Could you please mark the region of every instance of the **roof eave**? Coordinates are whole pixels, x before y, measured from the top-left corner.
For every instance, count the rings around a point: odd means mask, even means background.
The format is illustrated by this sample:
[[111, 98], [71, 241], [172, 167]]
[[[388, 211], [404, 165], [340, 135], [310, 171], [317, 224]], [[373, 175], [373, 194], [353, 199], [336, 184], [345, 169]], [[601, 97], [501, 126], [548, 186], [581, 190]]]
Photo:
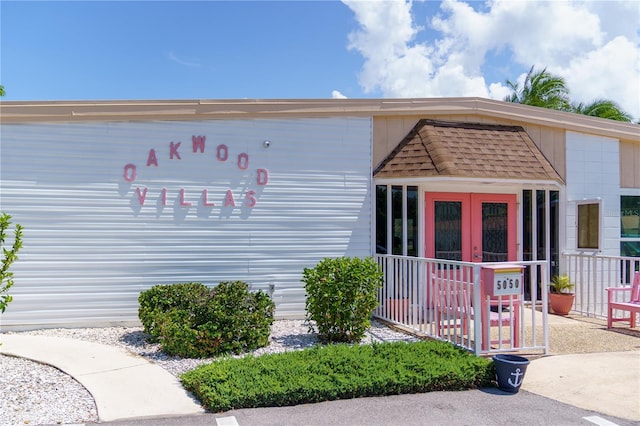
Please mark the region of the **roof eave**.
[[409, 98], [387, 99], [263, 99], [181, 100], [115, 100], [93, 101], [0, 101], [0, 119], [1, 123], [68, 121], [154, 120], [196, 120], [220, 118], [234, 118], [334, 116], [369, 116], [412, 115], [427, 117], [466, 115], [475, 114], [527, 123], [537, 124], [640, 142], [640, 125], [507, 102], [475, 97], [463, 98]]

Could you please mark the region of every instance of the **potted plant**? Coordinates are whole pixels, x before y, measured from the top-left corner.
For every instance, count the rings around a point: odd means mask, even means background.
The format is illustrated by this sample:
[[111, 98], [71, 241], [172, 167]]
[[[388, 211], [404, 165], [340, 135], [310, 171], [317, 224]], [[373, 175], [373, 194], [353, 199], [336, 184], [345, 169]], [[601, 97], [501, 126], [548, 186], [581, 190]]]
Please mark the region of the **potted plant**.
[[550, 293], [549, 294], [549, 305], [553, 313], [560, 315], [567, 315], [571, 310], [574, 301], [575, 295], [572, 291], [576, 285], [569, 279], [568, 275], [554, 275], [549, 284]]

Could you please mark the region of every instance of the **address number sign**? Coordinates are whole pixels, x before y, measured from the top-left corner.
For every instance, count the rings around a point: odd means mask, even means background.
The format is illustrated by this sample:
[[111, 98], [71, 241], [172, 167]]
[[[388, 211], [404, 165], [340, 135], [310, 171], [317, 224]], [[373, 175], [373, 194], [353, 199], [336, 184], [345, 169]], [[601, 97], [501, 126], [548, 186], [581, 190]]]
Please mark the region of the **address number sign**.
[[510, 269], [494, 270], [493, 288], [493, 296], [515, 295], [520, 295], [523, 291], [522, 273], [520, 268], [516, 269]]

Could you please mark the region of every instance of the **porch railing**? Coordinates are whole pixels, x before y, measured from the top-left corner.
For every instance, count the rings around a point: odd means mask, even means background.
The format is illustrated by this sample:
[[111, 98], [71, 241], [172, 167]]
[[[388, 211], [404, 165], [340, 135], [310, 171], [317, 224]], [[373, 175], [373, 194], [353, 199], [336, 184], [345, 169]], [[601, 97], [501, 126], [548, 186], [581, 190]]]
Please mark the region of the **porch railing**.
[[[599, 318], [607, 318], [607, 295], [606, 288], [630, 286], [634, 271], [640, 271], [640, 258], [636, 257], [607, 256], [603, 255], [579, 253], [563, 253], [562, 259], [565, 263], [565, 272], [575, 284], [575, 299], [573, 311], [584, 316]], [[619, 297], [625, 296], [618, 291]]]
[[[374, 312], [374, 316], [408, 329], [417, 334], [448, 341], [478, 354], [520, 351], [548, 353], [548, 331], [547, 296], [545, 291], [538, 297], [538, 284], [542, 278], [547, 276], [547, 261], [511, 262], [507, 264], [523, 266], [523, 281], [516, 284], [523, 290], [517, 295], [491, 297], [481, 290], [482, 267], [494, 265], [506, 265], [498, 263], [475, 263], [386, 255], [375, 255], [376, 260], [381, 266], [384, 276], [384, 284], [378, 295], [379, 304]], [[531, 300], [541, 299], [541, 304], [531, 303], [523, 298], [526, 293]]]

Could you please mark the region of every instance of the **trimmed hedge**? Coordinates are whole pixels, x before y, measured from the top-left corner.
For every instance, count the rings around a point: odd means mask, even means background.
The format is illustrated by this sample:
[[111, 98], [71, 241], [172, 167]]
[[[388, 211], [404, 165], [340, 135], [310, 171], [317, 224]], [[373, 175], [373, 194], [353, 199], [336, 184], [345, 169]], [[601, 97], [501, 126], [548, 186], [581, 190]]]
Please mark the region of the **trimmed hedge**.
[[350, 346], [345, 344], [319, 346], [305, 350], [237, 359], [227, 358], [197, 368], [182, 375], [181, 379], [184, 386], [194, 394], [207, 409], [216, 412], [245, 408], [292, 405], [358, 397], [378, 396], [446, 390], [460, 390], [490, 385], [495, 376], [492, 361], [471, 354], [450, 344], [437, 341], [421, 341], [413, 343], [400, 342]]
[[247, 283], [240, 281], [222, 282], [212, 289], [197, 283], [191, 283], [155, 286], [139, 295], [139, 316], [148, 334], [161, 344], [163, 352], [172, 355], [197, 358], [207, 357], [253, 350], [267, 345], [272, 325], [275, 306], [270, 297], [262, 291], [250, 292]]

